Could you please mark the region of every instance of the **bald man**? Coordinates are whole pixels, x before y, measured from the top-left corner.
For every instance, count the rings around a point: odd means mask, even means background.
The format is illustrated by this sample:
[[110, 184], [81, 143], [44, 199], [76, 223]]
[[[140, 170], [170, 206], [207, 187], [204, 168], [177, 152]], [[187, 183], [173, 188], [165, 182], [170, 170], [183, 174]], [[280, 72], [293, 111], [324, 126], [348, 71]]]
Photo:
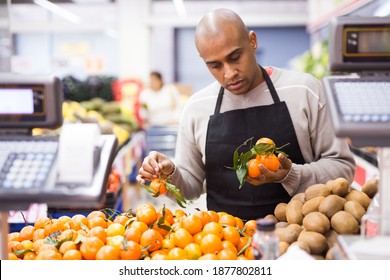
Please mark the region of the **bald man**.
[[[355, 163], [347, 142], [335, 137], [328, 115], [322, 84], [309, 74], [295, 72], [272, 67], [263, 67], [258, 64], [255, 54], [258, 47], [256, 34], [252, 31], [248, 31], [242, 20], [235, 12], [225, 9], [217, 9], [206, 15], [201, 19], [196, 29], [195, 42], [199, 54], [216, 81], [193, 95], [183, 111], [180, 123], [176, 148], [175, 162], [159, 152], [152, 152], [145, 158], [136, 179], [141, 183], [156, 177], [160, 174], [167, 176], [174, 185], [181, 189], [186, 198], [195, 199], [207, 192], [207, 208], [216, 211], [224, 211], [246, 220], [260, 218], [273, 213], [276, 205], [281, 202], [288, 202], [293, 195], [305, 191], [307, 187], [317, 183], [325, 183], [330, 180], [343, 177], [352, 182], [355, 171]], [[256, 178], [248, 178], [241, 189], [235, 172], [227, 167], [233, 165], [233, 153], [244, 141], [252, 137], [256, 139], [267, 137], [273, 139], [277, 145], [290, 144], [283, 149], [289, 157], [279, 154], [280, 168], [274, 172], [259, 164], [261, 174]]]

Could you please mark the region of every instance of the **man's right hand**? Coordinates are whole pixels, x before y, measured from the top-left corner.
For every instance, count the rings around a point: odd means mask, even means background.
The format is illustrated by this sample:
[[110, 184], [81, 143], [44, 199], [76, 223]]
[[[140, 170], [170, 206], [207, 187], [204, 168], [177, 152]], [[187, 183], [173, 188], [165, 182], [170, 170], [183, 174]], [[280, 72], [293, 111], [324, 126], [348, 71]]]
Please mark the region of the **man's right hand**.
[[280, 166], [278, 170], [274, 171], [269, 170], [265, 166], [261, 165], [261, 175], [260, 175], [256, 178], [252, 178], [248, 176], [247, 177], [246, 181], [255, 186], [259, 186], [267, 183], [271, 183], [281, 181], [287, 176], [290, 171], [292, 167], [292, 161], [281, 153], [279, 154], [278, 155], [278, 159], [280, 163]]
[[153, 180], [154, 178], [158, 178], [160, 173], [167, 175], [172, 173], [175, 167], [173, 161], [169, 159], [166, 155], [155, 151], [151, 151], [148, 156], [144, 158], [142, 165], [139, 170], [139, 174], [137, 175], [136, 180], [141, 184], [145, 184], [145, 180]]

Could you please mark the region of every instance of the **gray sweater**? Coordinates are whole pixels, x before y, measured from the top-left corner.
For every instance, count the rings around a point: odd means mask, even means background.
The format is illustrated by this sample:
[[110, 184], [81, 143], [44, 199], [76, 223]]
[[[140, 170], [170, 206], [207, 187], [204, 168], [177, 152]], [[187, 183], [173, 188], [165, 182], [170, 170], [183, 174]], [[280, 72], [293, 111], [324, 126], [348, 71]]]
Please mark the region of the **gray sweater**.
[[[346, 178], [349, 182], [353, 181], [355, 170], [355, 164], [353, 156], [345, 139], [336, 138], [332, 126], [327, 110], [323, 87], [320, 81], [308, 74], [274, 68], [270, 77], [281, 101], [285, 101], [291, 116], [302, 154], [307, 164], [293, 164], [290, 172], [281, 183], [288, 193], [292, 196], [297, 193], [304, 192], [307, 187], [317, 183], [325, 183], [330, 180], [340, 177]], [[220, 87], [219, 82], [215, 82], [191, 96], [182, 113], [179, 128], [174, 162], [177, 168], [171, 178], [173, 184], [181, 189], [187, 199], [196, 199], [203, 193], [207, 192], [207, 183], [205, 179], [205, 144], [209, 117], [214, 114], [215, 106]], [[225, 90], [220, 113], [222, 112], [256, 106], [272, 104], [273, 101], [265, 81], [255, 88], [243, 95], [235, 95]]]

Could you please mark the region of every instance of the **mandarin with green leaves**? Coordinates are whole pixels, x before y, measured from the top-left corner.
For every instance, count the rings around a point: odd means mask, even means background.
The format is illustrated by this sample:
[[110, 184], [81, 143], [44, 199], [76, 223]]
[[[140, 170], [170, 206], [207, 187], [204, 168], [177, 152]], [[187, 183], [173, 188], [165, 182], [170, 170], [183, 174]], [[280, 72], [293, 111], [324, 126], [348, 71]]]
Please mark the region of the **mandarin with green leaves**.
[[149, 186], [152, 191], [154, 196], [163, 195], [167, 192], [166, 181], [165, 179], [160, 178], [156, 178], [152, 180]]

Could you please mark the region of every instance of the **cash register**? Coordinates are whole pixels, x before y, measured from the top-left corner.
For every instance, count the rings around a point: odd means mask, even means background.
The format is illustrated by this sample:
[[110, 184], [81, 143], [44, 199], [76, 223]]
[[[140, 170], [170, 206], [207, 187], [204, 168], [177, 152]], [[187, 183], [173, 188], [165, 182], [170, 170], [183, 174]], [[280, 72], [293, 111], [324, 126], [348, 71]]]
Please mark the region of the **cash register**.
[[[100, 135], [100, 130], [96, 124], [63, 124], [62, 111], [63, 94], [60, 79], [54, 76], [46, 75], [29, 75], [2, 73], [0, 77], [0, 198], [1, 224], [1, 259], [7, 259], [7, 239], [9, 227], [7, 220], [9, 210], [26, 210], [31, 203], [47, 203], [52, 207], [97, 208], [103, 205], [106, 192], [106, 186], [117, 147], [117, 138], [113, 135]], [[60, 129], [58, 136], [32, 136], [33, 128]]]
[[[381, 208], [380, 236], [381, 242], [385, 242], [389, 245], [382, 244], [389, 249], [390, 227], [390, 17], [338, 17], [331, 21], [329, 27], [329, 66], [332, 74], [323, 79], [328, 106], [335, 132], [338, 137], [349, 137], [355, 147], [374, 146], [378, 147], [378, 163], [380, 179], [380, 184], [379, 188]], [[381, 258], [373, 252], [373, 258]], [[365, 241], [374, 243], [375, 239]], [[390, 251], [386, 257], [390, 259]]]

